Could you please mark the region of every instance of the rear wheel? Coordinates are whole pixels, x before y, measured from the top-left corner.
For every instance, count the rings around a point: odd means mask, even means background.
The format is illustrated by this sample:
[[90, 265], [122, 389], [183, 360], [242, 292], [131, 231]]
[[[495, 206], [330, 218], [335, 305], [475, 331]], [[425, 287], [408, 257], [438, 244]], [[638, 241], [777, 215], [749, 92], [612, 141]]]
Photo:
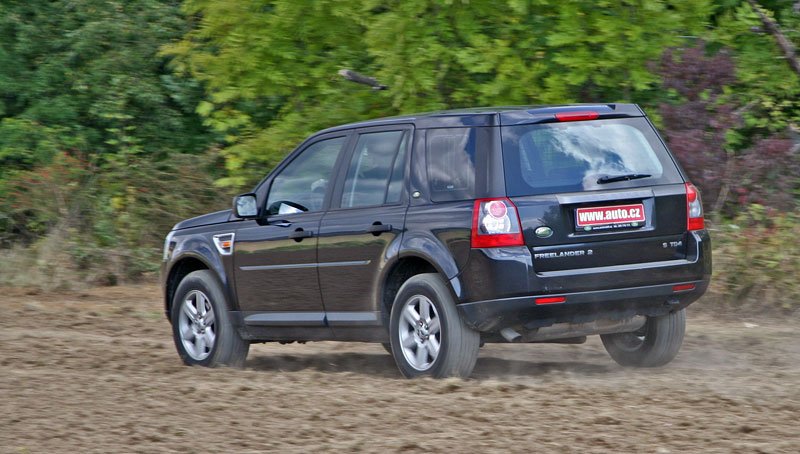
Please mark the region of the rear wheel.
[[438, 274], [421, 274], [412, 277], [403, 284], [396, 297], [392, 309], [390, 320], [390, 337], [392, 353], [400, 371], [407, 378], [429, 376], [437, 378], [448, 377], [468, 377], [472, 371], [477, 359], [480, 340], [479, 333], [466, 326], [459, 315], [452, 297], [443, 279]]
[[179, 284], [172, 304], [171, 315], [174, 341], [180, 357], [188, 365], [195, 365], [211, 367], [222, 366], [242, 367], [244, 363], [249, 349], [249, 343], [240, 337], [230, 320], [224, 295], [214, 275], [208, 269], [189, 273]]
[[657, 367], [665, 365], [674, 359], [681, 347], [685, 332], [685, 309], [657, 317], [649, 317], [644, 326], [635, 332], [601, 335], [602, 342], [607, 351], [614, 360], [622, 366], [643, 367]]

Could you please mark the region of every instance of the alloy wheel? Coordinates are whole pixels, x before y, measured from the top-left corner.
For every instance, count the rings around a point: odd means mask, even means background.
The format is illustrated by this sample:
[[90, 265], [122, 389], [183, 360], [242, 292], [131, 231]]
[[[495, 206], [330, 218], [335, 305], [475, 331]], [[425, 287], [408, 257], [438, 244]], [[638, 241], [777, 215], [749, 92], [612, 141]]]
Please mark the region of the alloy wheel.
[[179, 333], [183, 347], [189, 356], [196, 361], [201, 361], [207, 358], [213, 349], [216, 339], [216, 328], [214, 311], [209, 299], [202, 291], [193, 290], [186, 295], [181, 305], [181, 309], [179, 317]]
[[415, 295], [408, 299], [404, 304], [398, 332], [401, 349], [404, 357], [410, 366], [419, 371], [424, 371], [430, 369], [436, 360], [440, 352], [442, 335], [439, 315], [436, 308], [428, 297], [421, 295]]

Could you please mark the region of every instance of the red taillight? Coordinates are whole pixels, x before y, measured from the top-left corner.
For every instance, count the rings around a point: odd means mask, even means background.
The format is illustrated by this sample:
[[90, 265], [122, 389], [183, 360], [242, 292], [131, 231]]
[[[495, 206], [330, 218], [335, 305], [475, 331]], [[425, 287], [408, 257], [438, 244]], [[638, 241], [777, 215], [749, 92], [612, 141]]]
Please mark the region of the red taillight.
[[695, 289], [695, 284], [680, 284], [678, 285], [674, 285], [672, 289], [674, 291], [672, 292], [677, 292], [693, 290]]
[[556, 119], [561, 122], [578, 121], [595, 120], [599, 117], [599, 113], [592, 111], [575, 111], [573, 112], [564, 112], [556, 113], [555, 116]]
[[687, 229], [690, 231], [700, 230], [704, 229], [704, 224], [703, 209], [700, 194], [696, 187], [690, 183], [686, 183], [687, 219]]
[[566, 297], [561, 296], [559, 297], [546, 297], [536, 298], [535, 300], [535, 304], [538, 305], [557, 304], [566, 302]]
[[471, 242], [471, 248], [487, 248], [520, 246], [524, 245], [519, 218], [516, 208], [511, 201], [505, 198], [479, 199], [474, 202]]

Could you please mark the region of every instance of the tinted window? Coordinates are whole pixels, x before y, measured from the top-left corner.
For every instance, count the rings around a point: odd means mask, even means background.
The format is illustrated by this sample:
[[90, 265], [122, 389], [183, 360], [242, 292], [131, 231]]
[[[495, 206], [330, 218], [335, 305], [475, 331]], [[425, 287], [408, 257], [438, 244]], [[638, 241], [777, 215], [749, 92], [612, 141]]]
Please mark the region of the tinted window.
[[[643, 118], [604, 120], [502, 127], [503, 153], [507, 191], [510, 196], [632, 187], [677, 182], [681, 181], [675, 167], [654, 131]], [[602, 177], [610, 177], [642, 173], [650, 177], [633, 180], [601, 184], [597, 181]]]
[[318, 211], [322, 209], [329, 181], [339, 153], [345, 141], [345, 136], [319, 141], [309, 146], [274, 178], [268, 198], [267, 205], [270, 214], [289, 213], [304, 211]]
[[[399, 201], [401, 185], [395, 183], [401, 181], [405, 151], [406, 131], [387, 131], [360, 135], [350, 162], [342, 196], [341, 207], [348, 208], [353, 207], [372, 206]], [[392, 180], [393, 186], [388, 183]], [[402, 154], [397, 152], [403, 150]]]
[[439, 201], [461, 200], [474, 198], [475, 188], [476, 132], [474, 128], [449, 128], [445, 129], [431, 129], [427, 131], [427, 153], [428, 177], [432, 200]]

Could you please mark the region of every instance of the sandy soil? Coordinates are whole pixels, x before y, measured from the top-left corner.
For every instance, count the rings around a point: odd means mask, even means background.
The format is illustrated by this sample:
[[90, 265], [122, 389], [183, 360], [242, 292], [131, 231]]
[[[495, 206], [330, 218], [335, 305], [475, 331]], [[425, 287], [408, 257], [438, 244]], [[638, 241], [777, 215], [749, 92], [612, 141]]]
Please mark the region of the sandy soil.
[[188, 368], [181, 364], [175, 352], [156, 286], [94, 289], [80, 294], [40, 294], [0, 288], [0, 452], [131, 452], [386, 451], [637, 452], [800, 452], [800, 325], [796, 319], [756, 319], [717, 321], [708, 311], [690, 312], [687, 338], [681, 353], [671, 365], [658, 370], [628, 370], [613, 364], [596, 337], [583, 345], [488, 345], [482, 349], [473, 380], [401, 380], [389, 355], [377, 344], [321, 343], [253, 346], [245, 370]]

